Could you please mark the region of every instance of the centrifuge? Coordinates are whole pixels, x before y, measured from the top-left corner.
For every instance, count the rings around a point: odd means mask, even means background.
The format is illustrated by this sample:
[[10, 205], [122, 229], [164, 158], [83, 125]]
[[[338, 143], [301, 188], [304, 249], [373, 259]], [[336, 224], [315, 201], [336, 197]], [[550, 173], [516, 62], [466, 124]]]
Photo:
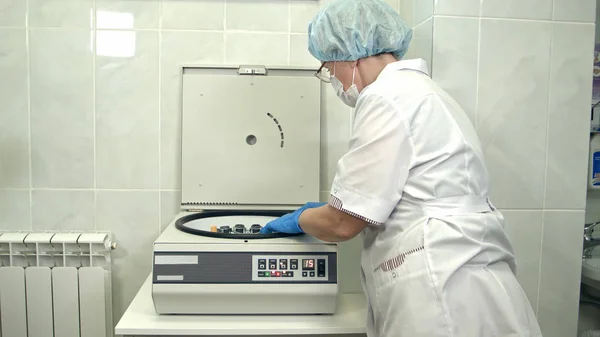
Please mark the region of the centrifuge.
[[181, 123], [182, 136], [181, 170], [181, 210], [154, 243], [152, 278], [152, 296], [157, 314], [331, 314], [335, 312], [338, 291], [337, 266], [338, 244], [324, 242], [304, 234], [260, 233], [260, 229], [268, 222], [300, 207], [309, 201], [319, 201], [320, 187], [321, 81], [314, 77], [313, 69], [269, 68], [257, 66], [223, 67], [195, 66], [182, 68]]

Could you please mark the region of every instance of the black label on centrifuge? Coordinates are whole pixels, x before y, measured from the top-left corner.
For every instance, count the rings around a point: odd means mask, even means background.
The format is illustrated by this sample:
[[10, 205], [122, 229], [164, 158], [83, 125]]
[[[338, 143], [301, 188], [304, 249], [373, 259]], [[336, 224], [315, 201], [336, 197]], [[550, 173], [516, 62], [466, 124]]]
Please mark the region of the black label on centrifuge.
[[[161, 283], [224, 284], [289, 283], [294, 284], [303, 283], [307, 284], [318, 283], [337, 283], [337, 265], [336, 253], [300, 253], [296, 252], [290, 253], [256, 252], [155, 252], [153, 266], [153, 283]], [[327, 272], [324, 278], [301, 280], [293, 280], [282, 277], [280, 281], [272, 279], [264, 281], [253, 279], [253, 273], [264, 272], [260, 269], [253, 269], [253, 256], [268, 256], [274, 259], [291, 255], [308, 255], [313, 256], [317, 255], [326, 260]], [[299, 269], [297, 273], [303, 273]], [[265, 267], [268, 272], [269, 267]]]

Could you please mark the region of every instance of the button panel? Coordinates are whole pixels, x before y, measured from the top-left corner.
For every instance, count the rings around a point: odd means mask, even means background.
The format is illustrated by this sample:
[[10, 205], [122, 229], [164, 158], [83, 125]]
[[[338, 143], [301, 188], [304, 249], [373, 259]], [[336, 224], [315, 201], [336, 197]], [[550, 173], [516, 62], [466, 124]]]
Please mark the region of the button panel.
[[276, 270], [277, 268], [277, 259], [269, 259], [269, 270]]
[[253, 281], [274, 281], [278, 282], [285, 281], [328, 281], [328, 256], [324, 254], [315, 254], [313, 255], [254, 255], [252, 259], [253, 267], [252, 265]]
[[264, 259], [259, 259], [258, 262], [258, 269], [261, 270], [265, 270], [267, 265], [266, 264], [266, 260]]
[[317, 276], [320, 277], [325, 277], [326, 272], [325, 265], [326, 264], [325, 259], [318, 259], [317, 262]]
[[247, 225], [238, 223], [234, 225], [221, 225], [218, 227], [215, 225], [211, 226], [211, 231], [219, 233], [230, 234], [246, 234], [244, 235], [253, 234], [260, 234], [260, 230], [262, 229], [262, 225], [258, 224], [249, 224]]

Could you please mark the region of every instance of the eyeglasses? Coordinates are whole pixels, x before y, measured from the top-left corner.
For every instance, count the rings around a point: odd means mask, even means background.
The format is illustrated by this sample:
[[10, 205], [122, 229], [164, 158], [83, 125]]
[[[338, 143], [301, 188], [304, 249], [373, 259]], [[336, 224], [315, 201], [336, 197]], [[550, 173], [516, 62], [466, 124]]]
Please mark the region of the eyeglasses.
[[325, 63], [322, 63], [321, 67], [319, 68], [315, 74], [315, 77], [326, 83], [330, 83], [331, 81], [329, 72], [326, 67], [325, 69], [324, 67]]

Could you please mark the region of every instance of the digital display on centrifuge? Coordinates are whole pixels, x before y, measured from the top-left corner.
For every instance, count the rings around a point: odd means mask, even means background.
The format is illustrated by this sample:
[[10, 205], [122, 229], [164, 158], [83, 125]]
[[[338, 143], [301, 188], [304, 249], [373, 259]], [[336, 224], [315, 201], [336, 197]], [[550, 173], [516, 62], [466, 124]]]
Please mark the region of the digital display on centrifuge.
[[302, 269], [305, 270], [314, 270], [315, 268], [315, 260], [313, 259], [303, 259], [302, 262]]

